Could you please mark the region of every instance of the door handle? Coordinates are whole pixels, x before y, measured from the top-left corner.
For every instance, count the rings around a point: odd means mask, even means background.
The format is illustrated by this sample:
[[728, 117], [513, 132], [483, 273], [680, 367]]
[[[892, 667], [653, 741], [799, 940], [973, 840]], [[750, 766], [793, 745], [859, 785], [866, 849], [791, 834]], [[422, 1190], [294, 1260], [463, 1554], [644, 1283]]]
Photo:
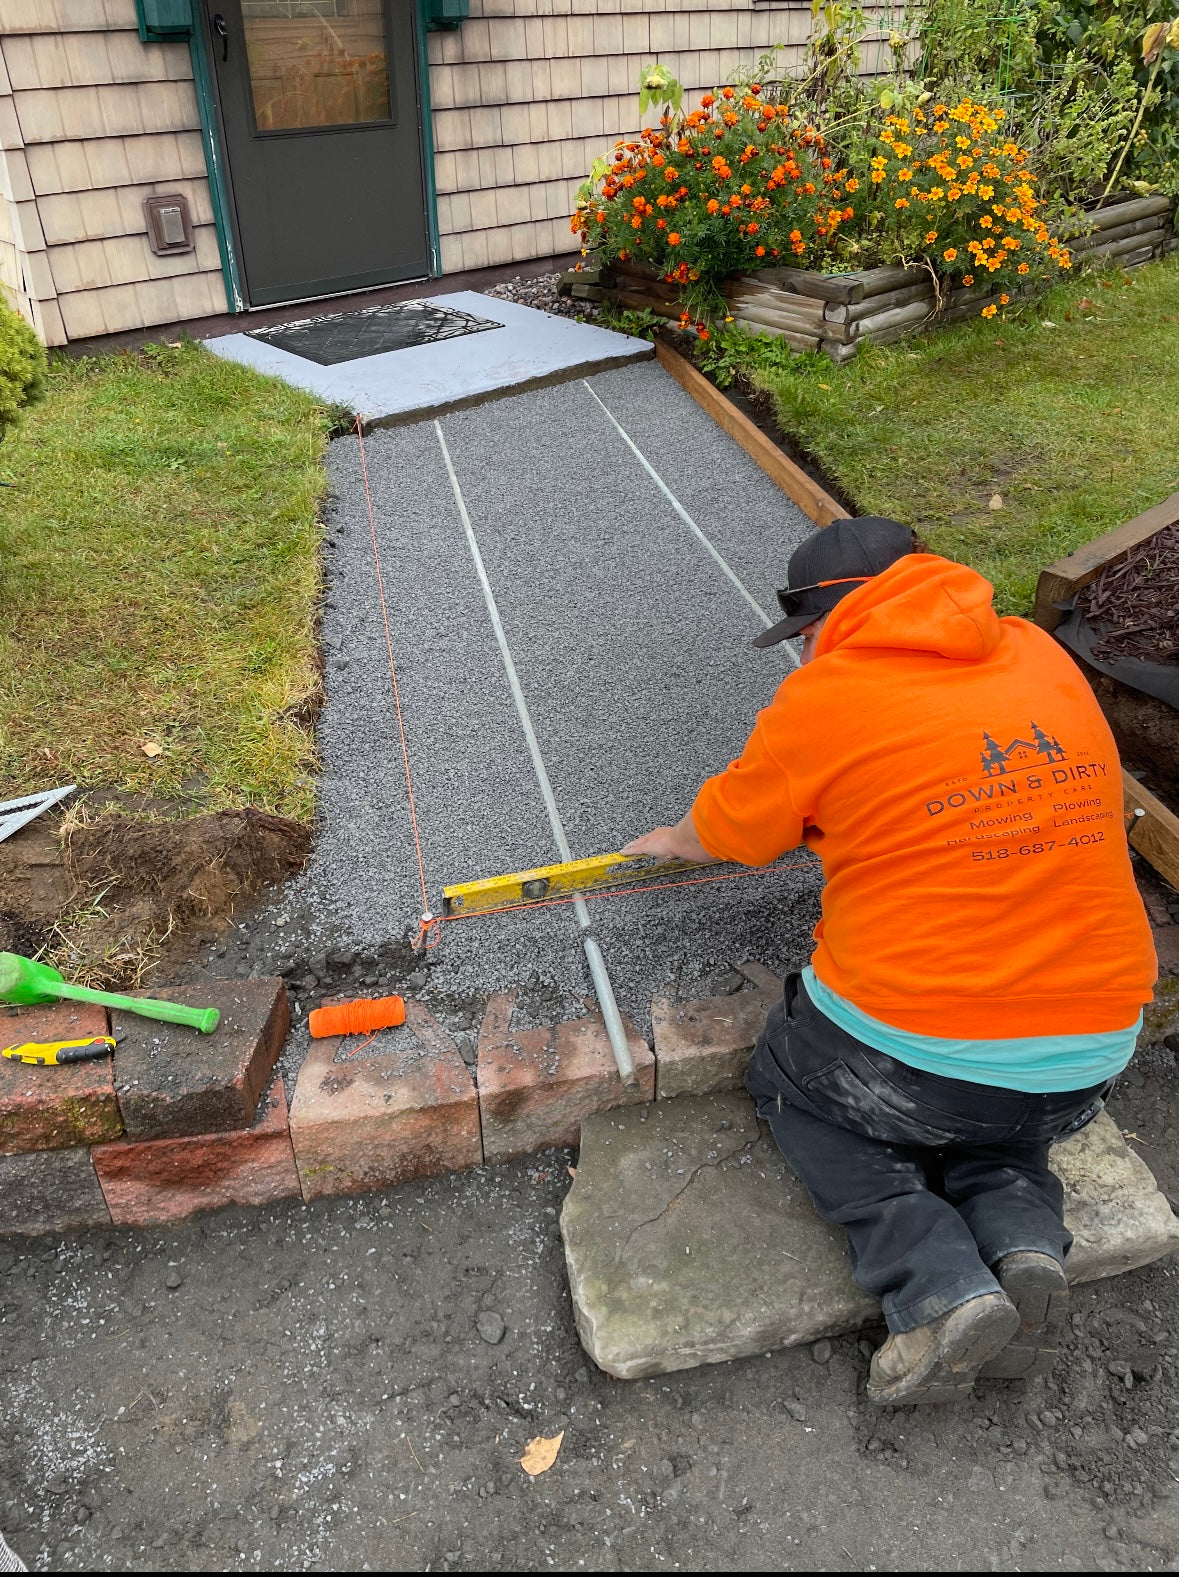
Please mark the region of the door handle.
[[222, 41], [222, 63], [228, 62], [228, 28], [226, 20], [223, 14], [217, 12], [211, 19], [212, 32]]

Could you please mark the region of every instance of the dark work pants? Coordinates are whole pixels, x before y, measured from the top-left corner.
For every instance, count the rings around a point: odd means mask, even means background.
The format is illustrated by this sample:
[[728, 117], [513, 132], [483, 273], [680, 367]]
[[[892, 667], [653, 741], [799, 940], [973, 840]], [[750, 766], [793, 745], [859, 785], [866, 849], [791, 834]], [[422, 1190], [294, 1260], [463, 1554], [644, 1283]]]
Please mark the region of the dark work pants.
[[749, 1066], [745, 1084], [785, 1157], [824, 1218], [847, 1228], [854, 1279], [868, 1293], [880, 1298], [890, 1331], [902, 1332], [927, 1323], [972, 1298], [999, 1288], [990, 1267], [1013, 1250], [1037, 1250], [1063, 1261], [1071, 1242], [1062, 1219], [1063, 1190], [1047, 1163], [1051, 1140], [1081, 1127], [1097, 1113], [1113, 1081], [1082, 1091], [1031, 1094], [923, 1073], [865, 1045], [829, 1020], [810, 1000], [798, 975], [787, 980], [784, 1000], [772, 1009]]

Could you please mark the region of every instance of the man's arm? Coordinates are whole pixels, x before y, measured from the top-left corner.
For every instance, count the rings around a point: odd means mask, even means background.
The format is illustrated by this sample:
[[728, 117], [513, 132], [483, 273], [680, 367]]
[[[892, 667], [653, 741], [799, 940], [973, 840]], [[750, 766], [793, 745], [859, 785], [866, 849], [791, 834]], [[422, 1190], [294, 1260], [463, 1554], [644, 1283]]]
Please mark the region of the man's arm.
[[730, 861], [751, 866], [765, 865], [802, 842], [805, 821], [792, 802], [786, 770], [768, 747], [766, 721], [773, 711], [772, 707], [760, 715], [741, 757], [724, 771], [705, 781], [692, 807], [675, 827], [660, 827], [626, 845], [621, 852], [705, 862]]

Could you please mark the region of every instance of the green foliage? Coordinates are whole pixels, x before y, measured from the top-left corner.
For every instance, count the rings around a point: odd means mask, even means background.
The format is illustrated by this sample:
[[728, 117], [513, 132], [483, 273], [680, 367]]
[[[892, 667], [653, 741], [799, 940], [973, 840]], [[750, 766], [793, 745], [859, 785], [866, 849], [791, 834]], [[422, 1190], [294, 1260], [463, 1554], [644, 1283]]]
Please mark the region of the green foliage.
[[46, 354], [34, 331], [18, 313], [0, 301], [0, 440], [6, 429], [17, 421], [21, 408], [39, 397], [43, 389], [46, 372]]
[[653, 341], [657, 330], [664, 325], [666, 320], [649, 309], [635, 310], [621, 307], [608, 300], [599, 304], [594, 320], [596, 324], [629, 336]]
[[668, 110], [674, 115], [680, 113], [683, 97], [683, 87], [668, 69], [658, 64], [651, 64], [641, 68], [639, 75], [639, 110], [640, 120], [652, 105]]
[[[794, 370], [799, 363], [807, 363], [814, 358], [794, 355], [783, 338], [765, 333], [756, 333], [735, 322], [720, 321], [698, 338], [694, 358], [697, 366], [722, 389], [730, 386], [738, 376], [771, 378]], [[822, 364], [830, 371], [830, 362], [822, 356]]]
[[1169, 23], [1175, 13], [1175, 0], [929, 0], [921, 25], [922, 75], [937, 93], [998, 93], [1008, 108], [1011, 132], [1028, 146], [1046, 184], [1072, 202], [1098, 195], [1113, 168], [1140, 108], [1144, 111], [1121, 172], [1122, 182], [1179, 191], [1179, 49], [1167, 48], [1161, 61], [1144, 61], [1140, 40], [1150, 24]]

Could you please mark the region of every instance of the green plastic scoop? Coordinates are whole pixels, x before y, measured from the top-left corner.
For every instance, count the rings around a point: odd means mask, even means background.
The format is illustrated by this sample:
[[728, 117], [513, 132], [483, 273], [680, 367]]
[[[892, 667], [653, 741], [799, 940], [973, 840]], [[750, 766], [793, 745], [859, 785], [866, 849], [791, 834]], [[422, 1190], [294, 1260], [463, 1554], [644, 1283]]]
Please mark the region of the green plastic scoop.
[[8, 952], [0, 952], [0, 1000], [15, 1005], [36, 1005], [59, 999], [91, 1002], [131, 1012], [150, 1019], [193, 1027], [205, 1033], [212, 1033], [218, 1025], [220, 1014], [217, 1008], [196, 1008], [164, 1001], [144, 999], [99, 991], [67, 983], [58, 971], [47, 965]]

